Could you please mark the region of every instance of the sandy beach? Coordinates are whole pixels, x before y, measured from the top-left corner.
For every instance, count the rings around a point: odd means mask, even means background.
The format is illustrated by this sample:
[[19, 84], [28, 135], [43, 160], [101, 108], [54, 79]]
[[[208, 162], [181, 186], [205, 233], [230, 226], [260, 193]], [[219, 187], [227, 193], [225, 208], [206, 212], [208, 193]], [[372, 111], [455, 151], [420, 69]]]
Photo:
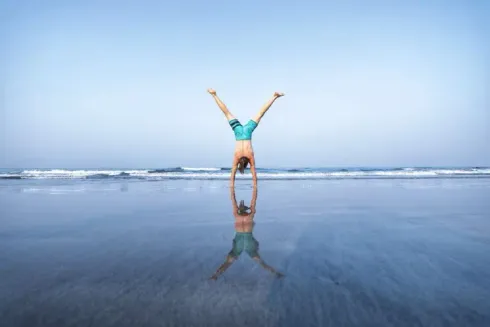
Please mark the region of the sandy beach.
[[[490, 320], [490, 264], [488, 257], [490, 250], [490, 204], [485, 196], [490, 186], [490, 179], [423, 180], [380, 180], [264, 181], [259, 183], [253, 236], [258, 241], [260, 257], [285, 277], [278, 278], [260, 266], [244, 252], [218, 280], [209, 279], [221, 264], [232, 247], [235, 229], [230, 192], [226, 181], [178, 180], [143, 182], [32, 180], [0, 180], [0, 263], [0, 320], [3, 326], [259, 326], [489, 326]], [[244, 200], [248, 206], [253, 192], [249, 181], [239, 181], [236, 190], [237, 201]]]

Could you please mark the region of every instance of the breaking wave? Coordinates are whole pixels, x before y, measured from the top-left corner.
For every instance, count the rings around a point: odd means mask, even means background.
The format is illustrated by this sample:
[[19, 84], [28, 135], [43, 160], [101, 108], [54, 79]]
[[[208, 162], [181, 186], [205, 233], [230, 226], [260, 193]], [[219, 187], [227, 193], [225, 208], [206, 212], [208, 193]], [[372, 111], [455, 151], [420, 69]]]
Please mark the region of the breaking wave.
[[[398, 167], [394, 168], [296, 168], [292, 169], [264, 168], [258, 168], [257, 171], [260, 179], [338, 179], [361, 178], [461, 178], [465, 177], [484, 178], [490, 177], [490, 168], [486, 167], [452, 168], [427, 168], [405, 167]], [[77, 170], [63, 169], [36, 169], [9, 171], [0, 172], [0, 179], [96, 179], [130, 179], [153, 180], [176, 179], [227, 179], [230, 175], [230, 168], [205, 168], [176, 167], [172, 168], [152, 169], [106, 169], [102, 170], [92, 169], [81, 169]], [[244, 175], [237, 174], [237, 179], [247, 179], [251, 177], [248, 170]]]

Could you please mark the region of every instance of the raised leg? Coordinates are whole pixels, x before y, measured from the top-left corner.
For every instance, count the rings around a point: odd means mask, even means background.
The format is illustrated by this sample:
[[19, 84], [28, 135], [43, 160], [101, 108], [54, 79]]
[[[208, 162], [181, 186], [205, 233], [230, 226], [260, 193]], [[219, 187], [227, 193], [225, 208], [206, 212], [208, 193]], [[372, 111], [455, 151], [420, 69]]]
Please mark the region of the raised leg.
[[219, 107], [226, 117], [228, 121], [229, 121], [236, 118], [231, 114], [231, 113], [226, 106], [217, 95], [215, 90], [213, 89], [208, 89], [208, 93], [210, 93], [213, 97]]
[[253, 120], [258, 124], [259, 123], [261, 119], [267, 111], [270, 108], [277, 98], [284, 96], [284, 93], [275, 92], [272, 98], [261, 108], [259, 112]]
[[225, 261], [210, 278], [210, 279], [215, 280], [217, 280], [219, 276], [225, 272], [236, 260], [237, 259], [230, 255], [228, 255]]
[[261, 256], [257, 256], [252, 259], [255, 261], [265, 269], [274, 274], [277, 278], [281, 278], [285, 276], [282, 273], [278, 272], [272, 267], [265, 263], [260, 257]]

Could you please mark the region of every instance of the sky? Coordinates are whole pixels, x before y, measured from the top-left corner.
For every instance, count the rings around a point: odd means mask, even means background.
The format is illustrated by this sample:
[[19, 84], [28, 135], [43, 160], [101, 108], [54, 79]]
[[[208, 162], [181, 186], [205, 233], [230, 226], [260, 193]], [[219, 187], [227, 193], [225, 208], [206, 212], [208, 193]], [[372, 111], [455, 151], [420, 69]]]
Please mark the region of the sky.
[[252, 139], [258, 167], [459, 166], [490, 166], [490, 1], [271, 1], [259, 0], [237, 1], [158, 1], [154, 0], [138, 1], [86, 0], [58, 1], [0, 0], [0, 168], [100, 168], [225, 167], [231, 165], [235, 141], [232, 130], [206, 89], [212, 87], [236, 117], [245, 124], [277, 90], [285, 93], [264, 116]]

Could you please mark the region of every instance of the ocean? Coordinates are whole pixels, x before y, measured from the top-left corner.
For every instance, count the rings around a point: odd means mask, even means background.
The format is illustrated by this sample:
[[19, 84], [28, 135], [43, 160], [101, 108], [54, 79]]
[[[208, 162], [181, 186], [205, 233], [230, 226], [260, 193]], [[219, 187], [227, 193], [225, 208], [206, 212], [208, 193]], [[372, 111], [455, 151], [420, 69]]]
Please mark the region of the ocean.
[[[381, 178], [451, 178], [490, 177], [490, 167], [413, 167], [391, 168], [368, 168], [364, 167], [350, 168], [258, 168], [257, 173], [262, 180], [279, 179], [289, 180], [294, 179], [302, 180], [311, 179]], [[174, 167], [176, 168], [144, 169], [18, 169], [0, 169], [0, 179], [128, 179], [151, 180], [180, 179], [229, 179], [231, 168], [208, 168]], [[244, 175], [237, 174], [237, 178], [250, 179], [250, 173], [248, 169]]]
[[[150, 326], [269, 326], [286, 327], [309, 326], [383, 326], [490, 327], [490, 205], [490, 169], [485, 167], [330, 168], [260, 169], [256, 194], [249, 174], [239, 175], [235, 190], [228, 187], [229, 170], [224, 168], [180, 168], [161, 169], [4, 169], [0, 171], [0, 327], [81, 326], [121, 327]], [[242, 201], [248, 208], [255, 204], [253, 223], [235, 213], [234, 206]], [[210, 278], [225, 264], [218, 278]]]

